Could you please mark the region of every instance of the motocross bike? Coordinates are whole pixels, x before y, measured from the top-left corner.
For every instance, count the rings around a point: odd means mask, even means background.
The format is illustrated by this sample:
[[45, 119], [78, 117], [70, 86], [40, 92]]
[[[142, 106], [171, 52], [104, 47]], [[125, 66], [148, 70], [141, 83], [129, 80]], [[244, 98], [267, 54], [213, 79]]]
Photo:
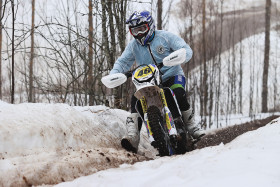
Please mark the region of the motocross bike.
[[179, 50], [172, 53], [167, 60], [166, 57], [161, 64], [153, 64], [138, 66], [134, 70], [124, 73], [117, 73], [103, 77], [101, 81], [107, 88], [114, 88], [126, 82], [127, 78], [132, 77], [132, 81], [136, 88], [135, 96], [138, 100], [136, 104], [136, 110], [142, 119], [146, 127], [148, 135], [151, 145], [157, 149], [160, 156], [169, 156], [175, 154], [183, 154], [194, 149], [195, 140], [191, 137], [185, 128], [176, 98], [172, 90], [169, 88], [162, 86], [160, 69], [163, 65], [168, 66], [180, 65], [184, 59], [184, 54]]

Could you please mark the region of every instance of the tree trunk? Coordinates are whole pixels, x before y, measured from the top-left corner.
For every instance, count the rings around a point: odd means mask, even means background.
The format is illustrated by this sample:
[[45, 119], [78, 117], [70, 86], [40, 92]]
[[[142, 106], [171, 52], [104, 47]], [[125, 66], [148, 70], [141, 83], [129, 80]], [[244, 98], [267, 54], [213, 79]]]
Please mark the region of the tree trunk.
[[243, 64], [242, 66], [243, 62], [243, 47], [242, 43], [243, 33], [241, 25], [242, 24], [241, 21], [239, 25], [240, 29], [240, 52], [239, 50], [240, 54], [240, 62], [239, 69], [240, 67], [239, 74], [240, 79], [239, 82], [239, 113], [243, 114], [242, 100], [244, 99], [242, 99], [243, 83]]
[[33, 89], [33, 68], [34, 52], [34, 21], [35, 15], [34, 17], [35, 11], [35, 0], [32, 0], [32, 18], [31, 35], [31, 49], [30, 56], [29, 73], [29, 93], [28, 102], [34, 102]]
[[162, 0], [158, 0], [157, 13], [157, 28], [158, 30], [162, 30]]
[[204, 107], [203, 105], [204, 112], [202, 113], [206, 116], [207, 115], [207, 111], [208, 93], [207, 76], [208, 76], [207, 72], [207, 68], [206, 61], [207, 61], [206, 54], [206, 21], [206, 0], [203, 0], [202, 8], [203, 8], [202, 26], [203, 32], [202, 30], [203, 38], [202, 44], [203, 46], [203, 86], [203, 101]]
[[94, 96], [93, 85], [94, 87], [93, 80], [93, 23], [92, 4], [92, 0], [89, 0], [89, 6], [88, 4], [89, 13], [88, 17], [89, 27], [89, 43], [88, 60], [88, 68], [89, 66], [88, 75], [88, 86], [87, 84], [89, 91], [89, 106], [92, 106], [94, 103]]
[[14, 55], [15, 49], [14, 40], [15, 36], [14, 38], [15, 32], [15, 15], [14, 4], [14, 0], [11, 0], [12, 12], [12, 81], [11, 85], [12, 83], [11, 94], [11, 103], [14, 104], [15, 87], [15, 83], [14, 68], [14, 59], [15, 53]]
[[108, 1], [106, 6], [109, 18], [109, 27], [110, 31], [111, 47], [110, 53], [111, 59], [114, 60], [110, 63], [114, 63], [116, 54], [116, 42], [115, 35], [116, 35], [115, 33], [113, 17], [112, 2], [110, 1]]
[[[189, 13], [190, 18], [190, 22], [189, 37], [189, 43], [190, 47], [194, 50], [195, 46], [194, 47], [193, 30], [193, 1], [191, 0], [190, 1], [186, 6], [188, 7], [186, 7]], [[190, 65], [193, 64], [193, 65], [195, 64], [195, 60], [194, 55], [188, 63], [186, 63], [187, 68], [186, 71], [186, 90], [188, 91], [190, 89], [189, 80], [191, 79], [190, 72]]]
[[232, 43], [232, 55], [231, 53], [232, 60], [231, 67], [232, 65], [231, 72], [231, 98], [230, 109], [230, 113], [236, 113], [236, 70], [235, 65], [236, 67], [235, 58], [236, 60], [235, 49], [235, 42], [234, 44], [235, 39], [235, 35], [236, 19], [236, 12], [234, 7], [234, 13], [232, 22], [231, 27], [232, 25], [231, 33], [232, 31], [231, 45]]
[[268, 88], [267, 84], [268, 80], [269, 59], [270, 43], [270, 26], [271, 8], [271, 0], [266, 0], [266, 6], [265, 25], [265, 44], [264, 63], [263, 73], [262, 92], [262, 112], [268, 112], [267, 102], [268, 98]]
[[0, 0], [0, 18], [1, 16], [0, 23], [0, 100], [2, 100], [2, 0]]
[[218, 83], [216, 103], [216, 115], [217, 125], [216, 123], [217, 129], [219, 126], [219, 120], [220, 106], [221, 102], [220, 101], [221, 85], [221, 57], [223, 41], [222, 36], [223, 38], [223, 2], [224, 4], [223, 0], [221, 0], [221, 7], [220, 12], [221, 10], [220, 17], [220, 34], [219, 47], [218, 64]]

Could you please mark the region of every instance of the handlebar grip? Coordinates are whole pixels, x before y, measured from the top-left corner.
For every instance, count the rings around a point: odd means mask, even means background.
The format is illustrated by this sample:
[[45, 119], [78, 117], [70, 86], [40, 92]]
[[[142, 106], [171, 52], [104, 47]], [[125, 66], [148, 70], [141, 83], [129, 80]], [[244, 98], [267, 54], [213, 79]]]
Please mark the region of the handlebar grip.
[[132, 77], [132, 73], [133, 72], [129, 71], [125, 73], [124, 73], [127, 78]]
[[164, 66], [163, 63], [159, 63], [157, 66], [159, 69], [163, 67]]

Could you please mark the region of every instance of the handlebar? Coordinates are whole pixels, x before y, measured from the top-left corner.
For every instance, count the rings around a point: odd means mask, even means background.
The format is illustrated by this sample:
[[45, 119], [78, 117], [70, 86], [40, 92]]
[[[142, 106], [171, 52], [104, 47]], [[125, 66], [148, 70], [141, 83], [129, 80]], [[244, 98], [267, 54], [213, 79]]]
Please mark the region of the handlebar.
[[[138, 66], [132, 70], [128, 71], [124, 73], [123, 74], [128, 78], [132, 77], [132, 73], [138, 68], [141, 66], [142, 65]], [[155, 64], [158, 68], [160, 73], [163, 74], [160, 69], [164, 66], [163, 63], [158, 63], [160, 64]]]
[[132, 76], [132, 71], [129, 71], [124, 73], [127, 78], [133, 77]]

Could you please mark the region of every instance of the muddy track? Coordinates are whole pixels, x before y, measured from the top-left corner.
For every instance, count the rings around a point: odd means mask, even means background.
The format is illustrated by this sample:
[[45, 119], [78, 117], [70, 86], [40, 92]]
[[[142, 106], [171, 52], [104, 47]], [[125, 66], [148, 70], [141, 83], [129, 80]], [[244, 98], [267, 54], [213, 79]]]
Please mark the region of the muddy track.
[[[0, 170], [0, 187], [12, 186], [16, 187], [29, 186], [39, 186], [43, 184], [52, 185], [67, 181], [71, 181], [79, 177], [90, 175], [99, 171], [118, 167], [122, 164], [131, 164], [151, 159], [146, 157], [132, 153], [130, 153], [122, 149], [106, 148], [95, 148], [91, 149], [83, 149], [79, 150], [69, 149], [61, 151], [40, 154], [36, 155], [36, 160], [33, 155], [26, 155], [28, 156], [10, 158], [6, 164], [11, 164], [14, 166], [9, 170], [4, 172]], [[5, 162], [3, 163], [5, 167]]]
[[256, 120], [249, 122], [243, 124], [237, 125], [232, 126], [218, 130], [215, 132], [207, 135], [202, 138], [196, 145], [197, 146], [196, 149], [200, 149], [206, 147], [219, 145], [221, 143], [225, 144], [230, 142], [234, 139], [240, 135], [249, 131], [252, 131], [264, 126], [274, 119], [280, 117], [280, 116], [273, 116], [260, 120]]
[[[17, 158], [10, 159], [9, 163], [14, 164], [14, 169], [4, 173], [0, 174], [0, 186], [27, 186], [47, 184], [50, 185], [73, 180], [79, 177], [88, 175], [111, 168], [116, 168], [125, 163], [128, 164], [156, 159], [159, 157], [147, 157], [143, 155], [131, 153], [126, 151], [121, 148], [95, 148], [91, 149], [75, 150], [71, 149], [53, 153], [38, 155], [36, 159], [36, 164], [34, 163], [34, 159], [29, 159], [29, 155], [22, 158]], [[214, 132], [203, 137], [197, 144], [197, 150], [206, 147], [218, 145], [223, 142], [225, 144], [230, 142], [238, 136], [246, 132], [258, 129], [258, 128], [263, 126], [279, 116], [272, 116], [262, 120], [257, 120], [243, 124], [228, 127]]]

